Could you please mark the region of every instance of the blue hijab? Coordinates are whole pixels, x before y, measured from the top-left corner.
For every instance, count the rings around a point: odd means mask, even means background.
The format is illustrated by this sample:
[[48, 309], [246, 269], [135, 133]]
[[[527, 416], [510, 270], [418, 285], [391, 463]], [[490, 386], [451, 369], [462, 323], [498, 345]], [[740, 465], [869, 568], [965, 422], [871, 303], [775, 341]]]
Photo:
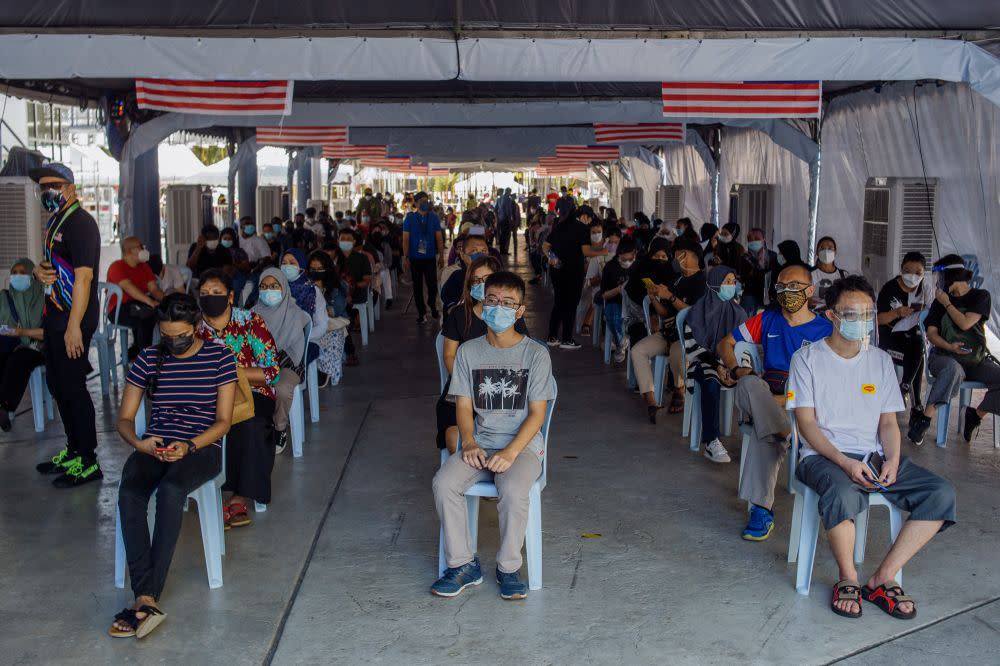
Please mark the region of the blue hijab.
[[298, 307], [312, 317], [315, 310], [316, 288], [306, 277], [308, 265], [304, 252], [297, 248], [291, 248], [286, 250], [283, 256], [290, 255], [295, 258], [301, 270], [299, 277], [293, 281], [289, 281], [289, 289]]

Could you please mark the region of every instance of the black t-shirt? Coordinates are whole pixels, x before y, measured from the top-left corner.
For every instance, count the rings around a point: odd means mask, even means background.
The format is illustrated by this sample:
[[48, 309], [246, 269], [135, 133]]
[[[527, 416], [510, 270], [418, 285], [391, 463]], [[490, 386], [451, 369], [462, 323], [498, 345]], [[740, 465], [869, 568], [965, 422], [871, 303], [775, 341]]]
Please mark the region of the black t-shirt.
[[[628, 279], [632, 271], [632, 266], [628, 269], [623, 268], [617, 259], [609, 259], [602, 272], [600, 289], [602, 293], [616, 288]], [[619, 296], [604, 300], [607, 303], [614, 303], [619, 304], [623, 301], [620, 293]]]
[[580, 275], [581, 281], [585, 271], [585, 258], [581, 247], [591, 245], [589, 228], [576, 220], [567, 220], [556, 225], [546, 240], [551, 246], [551, 251], [556, 255], [560, 262], [559, 269], [567, 275]]
[[[974, 327], [982, 330], [991, 313], [991, 297], [988, 291], [980, 289], [971, 289], [964, 296], [951, 296], [951, 303], [962, 312], [979, 314], [983, 317]], [[926, 328], [933, 326], [940, 329], [943, 316], [947, 313], [945, 307], [935, 300], [930, 309], [925, 324]]]
[[[466, 336], [466, 322], [467, 310], [465, 304], [458, 304], [449, 310], [444, 321], [442, 332], [445, 338], [456, 341], [460, 343], [486, 335], [487, 329], [486, 323], [472, 312], [469, 324], [468, 332]], [[514, 325], [515, 331], [526, 336], [530, 334], [523, 318], [519, 318]]]
[[44, 317], [45, 325], [53, 330], [64, 330], [68, 328], [69, 316], [71, 310], [75, 280], [75, 268], [90, 268], [93, 274], [88, 304], [81, 323], [83, 329], [96, 329], [98, 325], [98, 275], [101, 241], [100, 233], [94, 218], [78, 204], [74, 203], [68, 208], [53, 215], [46, 226], [45, 241], [46, 254], [50, 259], [57, 273], [57, 280], [51, 287], [45, 301]]
[[[894, 277], [891, 280], [884, 284], [878, 294], [876, 302], [876, 310], [879, 314], [891, 311], [909, 305], [911, 295], [916, 295], [919, 291], [907, 292], [899, 285], [898, 279]], [[878, 332], [880, 339], [888, 339], [887, 336], [891, 335], [892, 328], [895, 322], [890, 322], [889, 324], [880, 326]]]
[[[699, 271], [690, 276], [679, 276], [670, 288], [672, 293], [679, 299], [683, 301], [688, 305], [692, 305], [703, 296], [706, 290], [706, 279], [704, 271]], [[664, 303], [672, 315], [676, 314], [676, 309], [669, 301]]]
[[345, 266], [345, 272], [349, 275], [355, 286], [366, 277], [372, 274], [371, 265], [366, 255], [355, 251], [346, 257]]
[[[193, 272], [196, 278], [206, 270], [214, 268], [222, 268], [233, 263], [230, 250], [219, 245], [214, 250], [210, 250], [206, 247], [202, 249], [195, 268]], [[197, 245], [193, 243], [189, 248], [188, 259], [194, 254]]]

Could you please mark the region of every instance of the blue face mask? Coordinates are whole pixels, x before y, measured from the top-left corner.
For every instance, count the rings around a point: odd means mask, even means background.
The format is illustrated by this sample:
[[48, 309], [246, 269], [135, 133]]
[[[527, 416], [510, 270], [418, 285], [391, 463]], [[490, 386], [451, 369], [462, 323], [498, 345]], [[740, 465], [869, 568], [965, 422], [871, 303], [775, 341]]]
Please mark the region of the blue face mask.
[[424, 213], [428, 212], [430, 210], [430, 206], [429, 202], [425, 201], [421, 201], [421, 202], [418, 207], [421, 212]]
[[499, 334], [511, 328], [515, 323], [517, 319], [517, 313], [516, 309], [503, 307], [498, 305], [496, 306], [484, 306], [483, 311], [483, 319], [487, 326], [495, 333]]
[[860, 341], [866, 338], [872, 331], [874, 327], [874, 319], [852, 321], [848, 321], [841, 318], [839, 326], [839, 332], [846, 339], [854, 341]]
[[259, 299], [262, 304], [268, 307], [276, 307], [282, 300], [282, 291], [275, 289], [261, 289], [259, 292]]
[[719, 287], [718, 294], [721, 300], [728, 301], [734, 298], [737, 294], [738, 288], [738, 284], [724, 284]]
[[264, 232], [263, 236], [267, 241], [273, 240], [274, 236], [274, 232]]
[[243, 231], [247, 236], [251, 236], [255, 233], [256, 229], [255, 225], [248, 224], [243, 226]]
[[485, 291], [485, 283], [478, 283], [471, 286], [470, 293], [471, 297], [477, 301], [481, 301], [484, 299]]
[[348, 252], [352, 250], [354, 246], [354, 243], [350, 241], [338, 241], [338, 245], [342, 252]]
[[32, 279], [31, 275], [23, 274], [12, 274], [9, 279], [9, 283], [11, 288], [18, 292], [24, 292], [30, 287]]
[[475, 252], [470, 255], [469, 254], [470, 263], [478, 259], [483, 256], [484, 256], [484, 253], [480, 252]]
[[748, 247], [749, 251], [756, 253], [763, 249], [764, 245], [763, 241], [756, 240], [748, 242]]
[[289, 264], [281, 265], [281, 270], [289, 281], [293, 282], [298, 279], [301, 272], [301, 269], [297, 266]]
[[227, 238], [220, 240], [220, 244], [225, 248], [231, 248], [233, 245], [233, 240]]

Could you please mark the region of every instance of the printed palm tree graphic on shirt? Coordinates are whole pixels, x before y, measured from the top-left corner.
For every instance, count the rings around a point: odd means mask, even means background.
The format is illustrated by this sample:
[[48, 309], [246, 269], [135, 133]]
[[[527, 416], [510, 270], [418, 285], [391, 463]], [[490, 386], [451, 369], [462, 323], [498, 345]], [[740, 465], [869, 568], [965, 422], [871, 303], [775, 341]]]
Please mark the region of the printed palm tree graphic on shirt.
[[473, 369], [473, 378], [477, 393], [476, 407], [481, 410], [522, 410], [525, 405], [525, 393], [527, 388], [529, 371], [525, 369], [502, 368]]

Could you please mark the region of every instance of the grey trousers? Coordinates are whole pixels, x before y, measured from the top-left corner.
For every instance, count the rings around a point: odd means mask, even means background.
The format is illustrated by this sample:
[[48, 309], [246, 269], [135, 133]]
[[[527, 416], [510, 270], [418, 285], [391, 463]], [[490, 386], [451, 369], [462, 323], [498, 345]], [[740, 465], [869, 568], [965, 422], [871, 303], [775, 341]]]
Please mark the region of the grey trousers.
[[300, 383], [300, 378], [298, 374], [287, 368], [281, 368], [279, 375], [279, 379], [275, 387], [276, 396], [275, 409], [273, 419], [274, 428], [278, 432], [284, 431], [289, 426], [289, 413], [293, 397], [295, 386]]
[[990, 358], [984, 359], [980, 365], [970, 368], [965, 367], [952, 357], [935, 352], [929, 355], [928, 368], [934, 380], [926, 398], [925, 405], [937, 405], [949, 403], [960, 392], [960, 384], [964, 381], [977, 381], [986, 385], [987, 392], [977, 409], [993, 414], [1000, 414], [1000, 366]]
[[[478, 470], [464, 462], [460, 454], [451, 456], [442, 466], [433, 478], [433, 490], [436, 508], [444, 534], [445, 561], [448, 568], [456, 568], [473, 561], [475, 549], [470, 545], [470, 535], [468, 529], [468, 510], [464, 492], [478, 481], [493, 479], [498, 491], [499, 537], [499, 549], [496, 556], [497, 567], [504, 573], [518, 572], [522, 564], [521, 550], [524, 543], [529, 507], [529, 491], [541, 472], [541, 458], [529, 447], [521, 452], [507, 471], [496, 475], [487, 470]], [[489, 456], [496, 450], [487, 450]]]
[[752, 421], [750, 434], [742, 455], [746, 457], [739, 490], [739, 498], [770, 510], [774, 502], [775, 488], [781, 462], [787, 453], [788, 441], [781, 435], [790, 431], [789, 421], [784, 409], [779, 405], [765, 381], [757, 375], [746, 375], [738, 381], [735, 394], [735, 403], [739, 410], [751, 417]]
[[[890, 503], [909, 513], [909, 520], [944, 521], [942, 531], [955, 523], [957, 512], [955, 489], [950, 482], [911, 462], [909, 458], [902, 456], [896, 480], [887, 490], [881, 492]], [[838, 465], [818, 453], [804, 458], [796, 468], [796, 477], [819, 494], [819, 512], [825, 528], [829, 530], [846, 520], [852, 520], [868, 506], [869, 492], [858, 485]], [[863, 456], [847, 454], [859, 461]]]

